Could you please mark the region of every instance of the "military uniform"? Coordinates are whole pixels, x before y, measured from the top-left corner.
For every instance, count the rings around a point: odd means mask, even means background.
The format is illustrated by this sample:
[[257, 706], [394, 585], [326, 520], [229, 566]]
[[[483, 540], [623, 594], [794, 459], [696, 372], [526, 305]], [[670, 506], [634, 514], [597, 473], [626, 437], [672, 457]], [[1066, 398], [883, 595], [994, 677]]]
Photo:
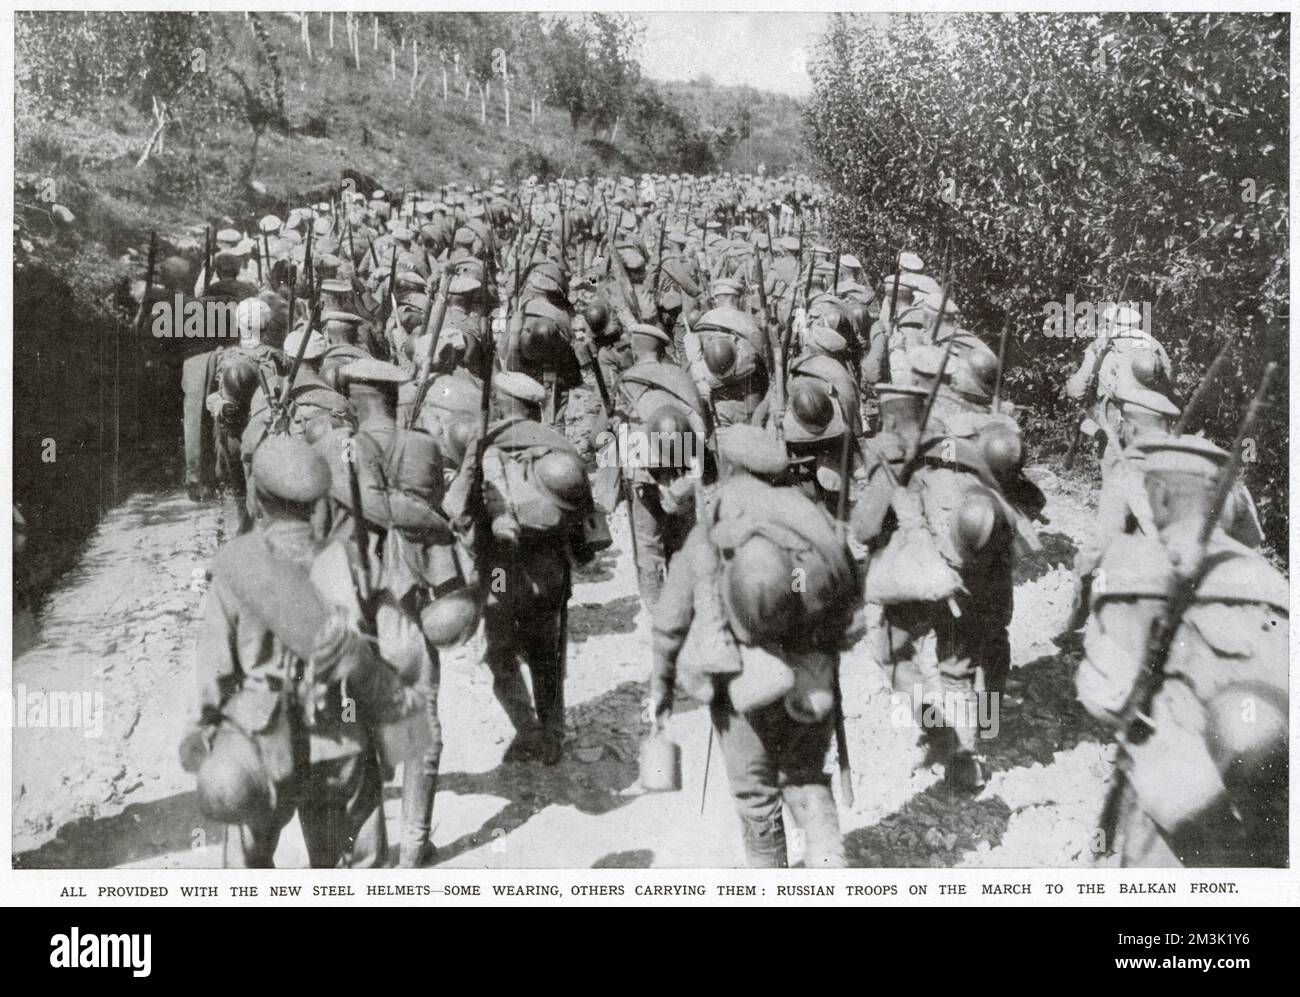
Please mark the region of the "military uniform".
[[[1170, 437], [1139, 443], [1157, 534], [1120, 534], [1108, 544], [1099, 562], [1107, 583], [1094, 591], [1077, 682], [1079, 697], [1091, 714], [1116, 728], [1121, 740], [1119, 767], [1124, 779], [1118, 817], [1121, 856], [1125, 866], [1286, 866], [1287, 858], [1288, 585], [1263, 557], [1233, 540], [1217, 525], [1202, 553], [1196, 542], [1212, 489], [1228, 454], [1199, 437]], [[1135, 685], [1150, 663], [1148, 648], [1154, 625], [1162, 619], [1175, 571], [1200, 570], [1192, 603], [1176, 626], [1157, 684], [1146, 702], [1138, 702], [1138, 724], [1128, 709]]]
[[[691, 381], [679, 367], [663, 360], [646, 358], [625, 370], [618, 384], [616, 412], [627, 425], [632, 453], [624, 453], [619, 463], [631, 486], [632, 520], [636, 535], [638, 585], [643, 605], [652, 608], [661, 590], [665, 571], [694, 524], [693, 483], [701, 481], [704, 471], [703, 451], [706, 434], [703, 405]], [[657, 327], [633, 326], [632, 334], [650, 337], [665, 346], [669, 337]], [[607, 472], [618, 473], [617, 469], [601, 467], [598, 478]]]
[[[302, 442], [281, 436], [263, 447], [253, 465], [256, 493], [277, 511], [258, 519], [258, 529], [233, 540], [216, 555], [196, 651], [201, 711], [199, 728], [185, 744], [204, 746], [197, 764], [200, 804], [207, 815], [230, 822], [223, 851], [226, 867], [270, 867], [282, 828], [298, 813], [312, 867], [382, 866], [387, 851], [382, 808], [382, 779], [372, 724], [380, 715], [379, 704], [395, 687], [385, 665], [371, 654], [332, 607], [352, 580], [321, 575], [315, 588], [307, 575], [322, 552], [307, 517], [312, 504], [326, 492], [329, 476], [324, 463]], [[347, 710], [349, 695], [357, 697], [361, 717]]]
[[[908, 693], [924, 732], [920, 743], [945, 764], [948, 779], [962, 788], [975, 789], [983, 784], [983, 766], [978, 748], [980, 705], [977, 693], [998, 694], [1009, 666], [1009, 649], [1005, 637], [1011, 611], [1011, 552], [1020, 526], [1017, 514], [1003, 496], [978, 444], [969, 439], [944, 437], [944, 428], [933, 421], [926, 427], [924, 445], [916, 447], [920, 415], [928, 392], [919, 386], [877, 385], [884, 426], [871, 444], [866, 486], [853, 512], [854, 536], [871, 550], [866, 587], [866, 600], [883, 605], [880, 657], [897, 691]], [[904, 462], [915, 446], [918, 453], [912, 466]]]
[[[519, 372], [500, 373], [494, 382], [497, 393], [510, 399], [510, 414], [491, 425], [483, 456], [483, 498], [491, 529], [480, 568], [489, 580], [484, 615], [486, 643], [485, 662], [494, 676], [494, 692], [518, 734], [507, 753], [507, 760], [524, 760], [539, 754], [544, 763], [553, 764], [561, 758], [564, 733], [564, 680], [567, 639], [567, 606], [571, 590], [570, 554], [580, 561], [590, 560], [581, 518], [591, 507], [590, 486], [577, 453], [560, 432], [533, 420], [545, 396], [541, 385]], [[533, 680], [531, 698], [520, 673], [520, 657], [528, 666]], [[553, 473], [566, 480], [556, 484]]]
[[[757, 427], [735, 426], [719, 431], [720, 457], [733, 473], [722, 485], [706, 522], [697, 523], [672, 565], [654, 613], [654, 659], [650, 690], [657, 724], [663, 725], [678, 684], [694, 698], [708, 701], [740, 821], [749, 866], [782, 868], [788, 863], [782, 805], [788, 806], [806, 838], [805, 862], [809, 868], [844, 866], [845, 856], [825, 762], [833, 731], [832, 700], [840, 644], [857, 639], [851, 621], [858, 595], [851, 561], [830, 519], [796, 491], [767, 483], [787, 469], [781, 444]], [[802, 551], [809, 584], [803, 596], [790, 591], [793, 550]]]
[[1101, 433], [1104, 473], [1118, 452], [1118, 428], [1122, 416], [1119, 396], [1136, 380], [1143, 386], [1162, 390], [1172, 378], [1170, 360], [1163, 346], [1143, 329], [1141, 316], [1132, 308], [1109, 309], [1103, 319], [1102, 334], [1086, 347], [1079, 367], [1066, 382], [1067, 397], [1086, 405], [1084, 431], [1090, 435]]

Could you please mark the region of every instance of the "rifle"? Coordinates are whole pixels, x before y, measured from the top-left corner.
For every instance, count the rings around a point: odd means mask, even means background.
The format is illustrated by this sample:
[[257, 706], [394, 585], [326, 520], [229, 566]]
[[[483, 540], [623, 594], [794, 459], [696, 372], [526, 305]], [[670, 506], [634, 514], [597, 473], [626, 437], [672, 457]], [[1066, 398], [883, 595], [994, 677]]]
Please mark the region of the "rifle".
[[287, 412], [288, 399], [294, 382], [302, 364], [306, 348], [311, 332], [319, 322], [321, 303], [316, 301], [313, 306], [289, 372], [282, 388], [278, 408], [283, 412]]
[[307, 282], [308, 297], [310, 302], [309, 309], [314, 309], [316, 302], [316, 286], [312, 254], [312, 247], [314, 228], [314, 223], [308, 230], [304, 253], [304, 270]]
[[[1243, 462], [1243, 442], [1254, 431], [1278, 365], [1270, 361], [1229, 451], [1228, 459], [1217, 477], [1214, 494], [1197, 535], [1194, 551], [1190, 561], [1176, 564], [1165, 597], [1165, 611], [1152, 622], [1146, 643], [1143, 667], [1121, 710], [1117, 738], [1121, 748], [1144, 743], [1155, 730], [1150, 715], [1151, 702], [1162, 684], [1174, 641], [1208, 567], [1208, 545], [1234, 487]], [[1113, 838], [1123, 794], [1124, 777], [1112, 779], [1099, 823], [1108, 851]]]
[[390, 269], [388, 278], [389, 288], [389, 294], [385, 295], [381, 307], [380, 321], [381, 331], [386, 329], [389, 317], [393, 314], [392, 304], [396, 296], [396, 285], [398, 245], [395, 239], [394, 241], [390, 263]]
[[[470, 488], [468, 509], [486, 512], [484, 498], [484, 477], [483, 464], [487, 443], [490, 420], [491, 392], [495, 344], [490, 331], [490, 321], [484, 315], [481, 320], [480, 331], [485, 353], [478, 430], [474, 445], [474, 478]], [[486, 524], [481, 524], [474, 532], [474, 545], [476, 549], [475, 563], [479, 565], [479, 582], [482, 596], [486, 597], [490, 573], [480, 567], [486, 564], [488, 539], [491, 535], [490, 530]]]
[[621, 257], [618, 252], [611, 233], [608, 244], [610, 265], [628, 307], [637, 322], [642, 322], [639, 305]]
[[486, 191], [480, 190], [480, 202], [484, 211], [485, 226], [488, 233], [488, 249], [491, 255], [494, 271], [499, 272], [504, 269], [499, 253], [496, 238], [495, 225], [490, 212]]
[[1220, 375], [1227, 362], [1230, 353], [1236, 342], [1240, 329], [1232, 331], [1228, 340], [1215, 358], [1199, 383], [1175, 424], [1172, 431], [1174, 435], [1182, 435], [1186, 430], [1191, 414], [1199, 408], [1208, 394], [1208, 390]]
[[357, 435], [355, 431], [349, 438], [349, 448], [347, 456], [350, 496], [352, 507], [352, 520], [353, 538], [357, 548], [360, 572], [353, 572], [353, 578], [356, 588], [361, 611], [363, 632], [370, 634], [375, 633], [375, 624], [371, 616], [370, 602], [372, 593], [370, 588], [371, 568], [368, 533], [366, 527], [358, 471]]
[[560, 227], [560, 258], [562, 263], [567, 263], [567, 220], [565, 208], [565, 191], [562, 186], [559, 192], [558, 202]]
[[157, 237], [156, 230], [152, 230], [151, 234], [147, 260], [146, 277], [140, 305], [133, 323], [137, 336], [141, 334], [148, 309], [148, 301], [155, 274], [157, 251]]
[[[433, 325], [433, 331], [428, 354], [422, 363], [419, 375], [417, 392], [407, 422], [407, 429], [415, 426], [432, 380], [430, 376], [436, 356], [438, 343], [443, 326], [448, 306], [448, 295], [440, 292], [437, 299], [437, 318]], [[422, 338], [430, 328], [431, 317], [434, 310], [431, 279], [427, 289], [429, 295], [423, 315], [421, 330], [418, 338]]]
[[[634, 566], [639, 573], [639, 556], [633, 502], [634, 497], [631, 484], [624, 472], [621, 460], [616, 468], [619, 478], [619, 486], [623, 494], [628, 513], [628, 520]], [[600, 368], [598, 358], [588, 350], [590, 358], [590, 366], [607, 418], [612, 420], [615, 414], [612, 399]]]
[[1010, 314], [1009, 309], [1004, 316], [1004, 322], [1000, 339], [998, 355], [998, 363], [991, 408], [994, 413], [999, 411], [1001, 399], [1001, 390], [1005, 360], [1005, 356], [1010, 327]]
[[809, 275], [803, 283], [803, 311], [807, 311], [807, 307], [809, 307], [809, 299], [813, 294], [813, 272], [816, 268], [816, 250], [814, 250], [809, 261]]
[[663, 260], [667, 225], [668, 221], [668, 206], [665, 205], [662, 216], [658, 242], [657, 256], [654, 285], [656, 294], [656, 303], [658, 298], [658, 292], [662, 284]]
[[834, 271], [831, 285], [829, 289], [831, 294], [836, 294], [838, 286], [838, 282], [840, 270], [840, 262], [841, 254], [838, 248], [834, 249], [835, 255]]
[[356, 261], [355, 252], [354, 232], [351, 217], [351, 210], [344, 209], [344, 219], [347, 225], [347, 231], [349, 247], [349, 262], [354, 265]]
[[891, 331], [897, 325], [897, 306], [899, 286], [901, 282], [901, 249], [896, 255], [896, 262], [893, 285], [891, 289], [889, 312], [889, 324]]
[[764, 329], [772, 356], [772, 400], [770, 424], [776, 434], [780, 436], [786, 403], [785, 384], [785, 350], [783, 338], [778, 325], [771, 322], [768, 307], [765, 279], [760, 252], [755, 249], [755, 278], [757, 283]]
[[[841, 796], [846, 806], [852, 809], [855, 800], [843, 707], [843, 702], [839, 674], [838, 658], [832, 671], [832, 707], [837, 749], [837, 762], [840, 780]], [[837, 529], [842, 543], [847, 533], [849, 478], [851, 463], [851, 435], [846, 422], [842, 440], [840, 460], [840, 490], [837, 502]]]

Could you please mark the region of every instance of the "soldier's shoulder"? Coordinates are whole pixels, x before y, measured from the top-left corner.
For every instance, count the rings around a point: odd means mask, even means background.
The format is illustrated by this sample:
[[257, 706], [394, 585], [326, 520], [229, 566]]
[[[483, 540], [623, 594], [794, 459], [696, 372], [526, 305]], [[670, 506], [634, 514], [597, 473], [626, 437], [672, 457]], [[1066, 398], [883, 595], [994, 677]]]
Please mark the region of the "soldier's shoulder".
[[1219, 537], [1214, 543], [1208, 556], [1208, 565], [1197, 591], [1197, 600], [1204, 602], [1245, 602], [1268, 605], [1289, 616], [1289, 585], [1286, 577], [1258, 553], [1227, 537]]

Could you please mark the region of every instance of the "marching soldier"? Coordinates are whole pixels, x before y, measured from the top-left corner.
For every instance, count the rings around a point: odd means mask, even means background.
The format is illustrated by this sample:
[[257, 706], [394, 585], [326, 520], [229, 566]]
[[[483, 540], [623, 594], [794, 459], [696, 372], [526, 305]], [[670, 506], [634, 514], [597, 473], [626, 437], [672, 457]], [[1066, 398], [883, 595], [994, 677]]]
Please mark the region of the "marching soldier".
[[[199, 804], [205, 815], [228, 824], [223, 855], [225, 867], [271, 867], [281, 830], [297, 812], [312, 867], [379, 867], [385, 862], [386, 840], [382, 808], [382, 778], [371, 724], [395, 683], [336, 606], [338, 578], [329, 579], [330, 589], [318, 592], [309, 574], [321, 549], [310, 527], [312, 510], [330, 487], [327, 463], [301, 439], [281, 435], [265, 441], [253, 459], [253, 487], [259, 507], [256, 529], [231, 541], [216, 556], [196, 653], [201, 713], [198, 726], [181, 747], [186, 770], [197, 772]], [[348, 697], [355, 696], [368, 716], [353, 716]]]
[[[1079, 698], [1092, 715], [1116, 728], [1121, 740], [1122, 796], [1115, 810], [1122, 861], [1125, 866], [1286, 866], [1287, 859], [1289, 595], [1287, 581], [1262, 556], [1230, 538], [1223, 527], [1232, 520], [1232, 509], [1214, 509], [1214, 495], [1229, 454], [1200, 437], [1170, 436], [1136, 443], [1143, 455], [1142, 472], [1155, 533], [1120, 534], [1107, 545], [1099, 564], [1107, 583], [1094, 591], [1077, 683]], [[1174, 576], [1187, 572], [1193, 597], [1176, 619], [1164, 620]], [[1151, 636], [1157, 626], [1168, 632], [1169, 641], [1153, 649]], [[1214, 522], [1207, 544], [1200, 545], [1206, 521]], [[1139, 683], [1149, 683], [1150, 691], [1132, 702]], [[1163, 667], [1153, 672], [1153, 654], [1163, 654]]]
[[1108, 471], [1120, 449], [1117, 433], [1121, 415], [1117, 395], [1131, 380], [1136, 380], [1140, 385], [1167, 393], [1173, 375], [1168, 353], [1144, 325], [1143, 315], [1136, 308], [1125, 306], [1110, 306], [1102, 316], [1100, 333], [1086, 348], [1079, 367], [1066, 382], [1065, 394], [1085, 407], [1079, 432], [1093, 437], [1100, 433], [1104, 472]]
[[[680, 548], [695, 521], [692, 487], [704, 474], [705, 408], [688, 376], [678, 366], [664, 360], [669, 337], [659, 326], [639, 324], [629, 330], [638, 361], [624, 372], [618, 383], [617, 421], [626, 424], [627, 451], [620, 456], [621, 472], [629, 477], [639, 590], [643, 606], [653, 607], [661, 589], [667, 565]], [[597, 471], [598, 481], [606, 469]], [[618, 434], [617, 424], [610, 429]]]
[[[747, 862], [752, 867], [784, 868], [788, 863], [782, 805], [789, 808], [806, 840], [806, 867], [844, 867], [845, 855], [828, 775], [823, 770], [832, 735], [838, 651], [860, 637], [856, 579], [851, 559], [830, 517], [796, 491], [772, 484], [788, 471], [785, 451], [773, 436], [752, 426], [729, 426], [718, 432], [719, 455], [725, 479], [705, 522], [697, 522], [669, 569], [667, 581], [654, 610], [654, 662], [651, 675], [651, 706], [656, 726], [662, 728], [673, 706], [675, 686], [709, 705], [742, 828]], [[789, 582], [796, 570], [809, 583], [800, 590]]]
[[[488, 579], [484, 621], [486, 640], [485, 661], [493, 676], [493, 690], [517, 733], [504, 758], [514, 763], [539, 758], [546, 765], [555, 765], [562, 756], [564, 733], [564, 681], [567, 640], [567, 606], [571, 591], [571, 560], [585, 564], [595, 554], [587, 542], [582, 518], [592, 510], [590, 486], [581, 458], [563, 435], [539, 421], [546, 391], [525, 373], [510, 371], [498, 374], [492, 384], [502, 418], [490, 426], [483, 457], [483, 489], [490, 536], [480, 568]], [[520, 672], [520, 657], [528, 665], [532, 679], [531, 697]]]
[[976, 440], [946, 436], [940, 424], [921, 425], [931, 391], [915, 385], [877, 385], [883, 430], [872, 442], [866, 487], [853, 513], [854, 536], [871, 551], [866, 582], [866, 600], [883, 606], [880, 659], [891, 676], [895, 690], [908, 695], [922, 733], [917, 745], [926, 749], [926, 758], [942, 762], [949, 785], [975, 792], [984, 785], [985, 767], [978, 743], [995, 694], [999, 693], [1010, 661], [1002, 640], [1009, 620], [1010, 555], [1020, 527], [1018, 515], [1002, 495]]

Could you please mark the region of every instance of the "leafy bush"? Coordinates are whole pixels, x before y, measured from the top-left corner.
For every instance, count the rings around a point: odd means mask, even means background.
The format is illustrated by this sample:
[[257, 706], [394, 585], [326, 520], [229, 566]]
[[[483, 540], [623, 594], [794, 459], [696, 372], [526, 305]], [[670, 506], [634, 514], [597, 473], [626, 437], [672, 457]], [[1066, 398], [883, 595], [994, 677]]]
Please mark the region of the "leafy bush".
[[1267, 419], [1257, 435], [1247, 474], [1272, 543], [1283, 553], [1287, 547], [1288, 103], [1288, 20], [1284, 14], [1092, 14], [835, 15], [821, 43], [804, 124], [833, 196], [830, 212], [833, 236], [879, 273], [890, 271], [901, 247], [916, 250], [937, 270], [950, 253], [954, 294], [971, 326], [994, 340], [1007, 313], [1014, 331], [1007, 382], [1016, 400], [1034, 407], [1029, 425], [1041, 450], [1058, 449], [1076, 416], [1058, 394], [1085, 343], [1042, 334], [1047, 302], [1135, 300], [1151, 306], [1154, 332], [1174, 360], [1177, 389], [1184, 401], [1232, 330], [1242, 331], [1231, 369], [1197, 421], [1216, 442], [1228, 444], [1268, 361], [1282, 362]]

